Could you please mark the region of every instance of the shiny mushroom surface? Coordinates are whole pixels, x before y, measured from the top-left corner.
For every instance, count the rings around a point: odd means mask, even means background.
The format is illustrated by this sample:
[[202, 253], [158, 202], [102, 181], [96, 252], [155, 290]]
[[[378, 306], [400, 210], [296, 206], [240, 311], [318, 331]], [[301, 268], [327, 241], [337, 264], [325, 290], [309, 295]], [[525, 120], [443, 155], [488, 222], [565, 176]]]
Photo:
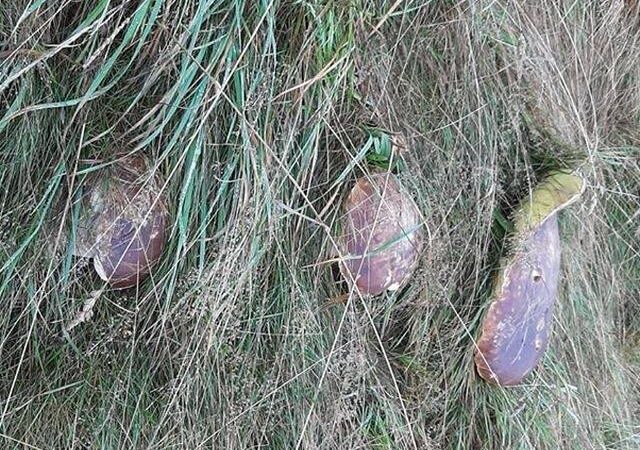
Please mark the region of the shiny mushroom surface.
[[522, 249], [508, 264], [504, 269], [504, 274], [499, 280], [499, 292], [490, 307], [483, 324], [482, 335], [477, 343], [478, 349], [475, 355], [475, 363], [480, 376], [490, 382], [505, 386], [519, 384], [538, 364], [547, 346], [560, 273], [560, 242], [557, 217], [554, 213], [523, 243]]
[[561, 243], [558, 226], [558, 212], [577, 200], [585, 189], [584, 180], [576, 173], [557, 171], [552, 173], [522, 201], [515, 218], [514, 252], [504, 262], [494, 285], [492, 302], [483, 320], [482, 331], [476, 345], [474, 361], [479, 375], [487, 381], [501, 386], [518, 385], [537, 366], [547, 348], [560, 276], [560, 259]]
[[133, 287], [149, 275], [153, 267], [159, 262], [166, 243], [168, 216], [164, 197], [161, 193], [158, 177], [149, 170], [145, 159], [137, 156], [123, 158], [88, 178], [81, 202], [81, 213], [74, 252], [78, 256], [93, 258], [94, 268], [101, 278], [109, 283], [112, 288], [121, 289]]
[[349, 283], [355, 286], [361, 295], [377, 295], [387, 290], [392, 291], [399, 289], [408, 279], [415, 269], [423, 246], [424, 234], [420, 212], [413, 199], [402, 188], [396, 177], [390, 173], [378, 173], [359, 178], [354, 185], [344, 203], [344, 213], [341, 220], [342, 235], [340, 241], [342, 257], [341, 266], [342, 275]]

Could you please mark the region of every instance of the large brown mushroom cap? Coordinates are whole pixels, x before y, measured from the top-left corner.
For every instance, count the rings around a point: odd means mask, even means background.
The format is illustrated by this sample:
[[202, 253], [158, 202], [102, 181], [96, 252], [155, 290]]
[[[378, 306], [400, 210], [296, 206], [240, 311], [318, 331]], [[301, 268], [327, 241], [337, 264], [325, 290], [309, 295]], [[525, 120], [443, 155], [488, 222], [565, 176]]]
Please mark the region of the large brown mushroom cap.
[[423, 245], [423, 231], [419, 210], [411, 197], [403, 191], [396, 177], [390, 173], [379, 173], [359, 178], [350, 192], [344, 204], [344, 214], [341, 220], [342, 235], [340, 242], [342, 257], [341, 271], [346, 280], [351, 283], [355, 281], [355, 286], [362, 295], [377, 295], [387, 290], [396, 290], [407, 280], [414, 270]]
[[486, 380], [504, 386], [517, 384], [536, 367], [547, 346], [560, 270], [560, 244], [557, 217], [554, 213], [523, 243], [522, 249], [508, 264], [504, 269], [504, 275], [499, 280], [498, 294], [491, 305], [483, 323], [482, 335], [477, 343], [478, 349], [475, 356], [475, 361], [479, 374]]
[[149, 173], [145, 160], [141, 157], [126, 157], [88, 179], [82, 202], [83, 211], [78, 230], [74, 253], [79, 256], [94, 258], [94, 267], [100, 277], [115, 288], [128, 288], [136, 285], [149, 274], [152, 268], [160, 260], [166, 239], [167, 213], [164, 198], [161, 194], [158, 179]]
[[547, 346], [560, 273], [560, 241], [557, 214], [560, 210], [577, 200], [585, 188], [583, 180], [578, 174], [558, 171], [551, 174], [524, 199], [516, 213], [513, 255], [504, 264], [494, 286], [493, 300], [485, 316], [474, 359], [479, 375], [486, 380], [501, 385], [514, 385], [520, 383], [538, 364]]

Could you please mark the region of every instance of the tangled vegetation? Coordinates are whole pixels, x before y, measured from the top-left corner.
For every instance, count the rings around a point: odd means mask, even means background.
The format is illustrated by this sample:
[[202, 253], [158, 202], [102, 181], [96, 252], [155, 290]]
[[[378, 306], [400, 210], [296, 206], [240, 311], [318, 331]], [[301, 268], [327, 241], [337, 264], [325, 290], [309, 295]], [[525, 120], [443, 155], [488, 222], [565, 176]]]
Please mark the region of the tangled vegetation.
[[[422, 0], [6, 0], [0, 3], [0, 313], [0, 439], [2, 448], [59, 449], [356, 449], [638, 449], [640, 445], [640, 15], [636, 1]], [[474, 371], [474, 344], [490, 301], [492, 280], [508, 242], [516, 206], [550, 170], [579, 169], [587, 187], [580, 202], [566, 208], [558, 219], [563, 251], [558, 295], [548, 349], [537, 369], [518, 387], [501, 388], [484, 383]], [[79, 191], [95, 170], [116, 160], [119, 154], [144, 156], [158, 177], [170, 219], [163, 256], [148, 278], [134, 289], [97, 291], [105, 285], [86, 260], [73, 255]], [[420, 208], [427, 234], [413, 280], [397, 292], [371, 298], [348, 296], [336, 262], [336, 228], [345, 194], [389, 145], [397, 149], [405, 169], [397, 176]], [[63, 333], [88, 303], [94, 316]]]

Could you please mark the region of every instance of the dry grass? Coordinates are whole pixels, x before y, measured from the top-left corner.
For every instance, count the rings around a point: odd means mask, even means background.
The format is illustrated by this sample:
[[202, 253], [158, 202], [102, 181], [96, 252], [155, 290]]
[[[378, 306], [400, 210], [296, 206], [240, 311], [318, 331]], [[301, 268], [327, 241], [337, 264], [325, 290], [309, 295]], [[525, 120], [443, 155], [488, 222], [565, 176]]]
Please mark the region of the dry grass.
[[[629, 2], [562, 1], [392, 2], [284, 2], [120, 0], [108, 2], [19, 0], [0, 7], [0, 172], [1, 183], [0, 293], [6, 312], [0, 316], [0, 434], [4, 448], [274, 448], [327, 448], [632, 449], [640, 447], [640, 252], [639, 14]], [[538, 370], [519, 388], [503, 389], [487, 386], [473, 373], [473, 346], [508, 229], [506, 222], [516, 204], [549, 169], [579, 166], [589, 186], [583, 200], [562, 213], [563, 275], [550, 348]], [[101, 283], [89, 265], [71, 255], [77, 191], [92, 168], [122, 152], [144, 152], [163, 179], [174, 224], [163, 263], [138, 291], [104, 293], [94, 308], [94, 317], [62, 339], [60, 331]], [[370, 129], [402, 136], [406, 169], [400, 177], [422, 209], [429, 240], [413, 282], [397, 295], [365, 300], [351, 293], [345, 304], [330, 301], [346, 291], [331, 261], [341, 201], [355, 177], [367, 170], [363, 148], [371, 144]]]

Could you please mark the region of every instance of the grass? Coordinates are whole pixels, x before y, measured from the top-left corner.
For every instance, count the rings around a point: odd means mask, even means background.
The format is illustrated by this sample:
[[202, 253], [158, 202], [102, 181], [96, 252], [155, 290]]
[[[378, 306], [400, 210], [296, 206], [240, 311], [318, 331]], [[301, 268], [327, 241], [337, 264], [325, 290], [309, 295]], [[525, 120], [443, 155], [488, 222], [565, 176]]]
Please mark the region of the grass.
[[[639, 13], [635, 2], [557, 1], [547, 4], [514, 0], [463, 2], [168, 0], [69, 1], [16, 0], [0, 7], [0, 294], [0, 438], [3, 448], [239, 448], [323, 448], [634, 449], [640, 447], [640, 216]], [[583, 200], [562, 213], [563, 273], [550, 347], [538, 369], [518, 388], [501, 389], [485, 385], [473, 372], [473, 348], [515, 205], [549, 169], [579, 167], [588, 184]], [[100, 283], [89, 264], [70, 255], [78, 211], [73, 201], [87, 174], [125, 153], [143, 153], [163, 179], [172, 219], [170, 239], [161, 265], [138, 290], [105, 292], [96, 305], [94, 317], [62, 340], [60, 332]], [[356, 177], [366, 172], [365, 151], [387, 135], [401, 136], [406, 145], [401, 179], [422, 209], [429, 240], [412, 282], [398, 294], [370, 300], [351, 295], [345, 304], [331, 301], [346, 291], [334, 264], [336, 227], [341, 201]]]

